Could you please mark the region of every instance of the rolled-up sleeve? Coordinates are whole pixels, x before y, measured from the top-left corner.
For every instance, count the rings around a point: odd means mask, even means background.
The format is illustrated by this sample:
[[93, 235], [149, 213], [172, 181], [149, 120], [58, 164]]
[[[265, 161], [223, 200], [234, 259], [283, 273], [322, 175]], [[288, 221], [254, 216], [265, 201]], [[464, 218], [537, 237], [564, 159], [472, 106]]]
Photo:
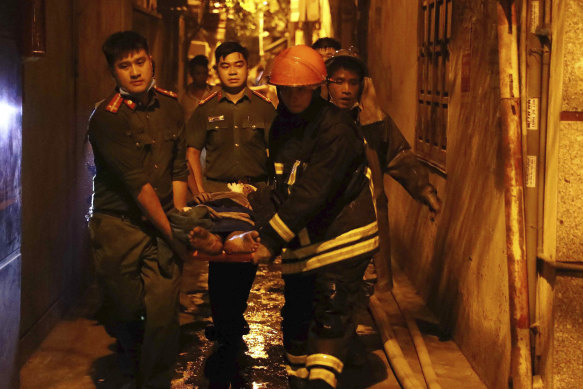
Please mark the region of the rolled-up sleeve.
[[143, 186], [149, 182], [148, 178], [143, 168], [142, 161], [144, 157], [144, 146], [133, 138], [128, 124], [124, 118], [117, 115], [104, 111], [96, 111], [89, 123], [89, 139], [93, 148], [95, 153], [98, 153], [103, 161], [120, 180], [124, 182], [130, 192], [136, 197]]

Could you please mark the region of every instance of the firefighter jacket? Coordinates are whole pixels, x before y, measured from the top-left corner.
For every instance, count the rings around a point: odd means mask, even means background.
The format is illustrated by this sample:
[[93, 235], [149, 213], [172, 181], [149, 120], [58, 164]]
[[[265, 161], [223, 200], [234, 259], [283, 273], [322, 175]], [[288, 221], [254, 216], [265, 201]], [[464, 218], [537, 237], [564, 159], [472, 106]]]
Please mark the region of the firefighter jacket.
[[424, 195], [426, 187], [433, 187], [429, 181], [428, 169], [420, 162], [407, 141], [391, 118], [387, 115], [384, 120], [361, 126], [361, 130], [365, 138], [373, 150], [377, 153], [382, 173], [389, 175], [401, 184], [415, 200], [425, 203]]
[[282, 274], [306, 272], [343, 261], [371, 257], [378, 249], [378, 230], [372, 196], [372, 186], [365, 153], [364, 140], [355, 124], [348, 114], [317, 96], [313, 98], [309, 107], [300, 114], [292, 114], [281, 103], [271, 129], [269, 144], [269, 150], [273, 180], [271, 189], [258, 192], [249, 198], [255, 212], [269, 214], [259, 229], [261, 241], [275, 256], [282, 251]]
[[360, 124], [362, 133], [370, 146], [376, 152], [380, 166], [381, 174], [375, 179], [382, 192], [382, 174], [388, 174], [402, 185], [414, 199], [430, 206], [430, 201], [426, 198], [429, 192], [436, 193], [435, 189], [429, 181], [428, 169], [419, 160], [395, 123], [390, 116], [386, 114], [379, 105], [374, 86], [370, 77], [365, 77], [363, 90], [360, 99], [360, 103], [353, 114], [356, 121]]

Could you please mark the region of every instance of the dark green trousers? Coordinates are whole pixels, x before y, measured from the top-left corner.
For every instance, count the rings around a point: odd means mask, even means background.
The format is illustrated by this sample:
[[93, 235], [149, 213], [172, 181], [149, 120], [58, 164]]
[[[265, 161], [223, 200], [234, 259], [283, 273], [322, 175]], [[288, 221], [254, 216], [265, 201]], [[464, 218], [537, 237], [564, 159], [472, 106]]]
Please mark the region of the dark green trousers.
[[169, 388], [179, 345], [178, 299], [180, 268], [167, 245], [158, 237], [155, 230], [125, 219], [98, 213], [94, 213], [89, 224], [96, 274], [103, 291], [104, 303], [104, 322], [109, 333], [116, 337], [122, 350], [131, 361], [133, 372], [140, 388]]

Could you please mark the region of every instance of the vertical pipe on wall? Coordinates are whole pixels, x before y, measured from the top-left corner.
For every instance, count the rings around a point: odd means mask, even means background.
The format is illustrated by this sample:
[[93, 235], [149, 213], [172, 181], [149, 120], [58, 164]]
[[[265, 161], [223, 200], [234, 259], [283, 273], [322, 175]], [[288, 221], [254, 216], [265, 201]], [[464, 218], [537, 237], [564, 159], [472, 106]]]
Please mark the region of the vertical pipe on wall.
[[[538, 181], [542, 184], [538, 186], [539, 195], [539, 199], [544, 199], [544, 184], [545, 180], [547, 125], [547, 119], [549, 96], [550, 60], [551, 55], [550, 46], [550, 42], [551, 10], [552, 0], [543, 0], [543, 5], [544, 12], [542, 29], [537, 32], [539, 39], [545, 43], [541, 48], [542, 52], [541, 67], [541, 88], [539, 144], [539, 151], [541, 158], [539, 158]], [[539, 214], [538, 245], [542, 250], [543, 244], [544, 206], [544, 202], [540, 200], [538, 214]]]
[[[537, 32], [541, 50], [541, 68], [539, 73], [541, 89], [540, 97], [539, 146], [539, 151], [537, 179], [538, 184], [537, 191], [538, 200], [537, 209], [537, 245], [538, 251], [544, 251], [544, 204], [546, 175], [547, 125], [547, 116], [549, 108], [549, 94], [550, 60], [551, 53], [550, 48], [551, 0], [541, 0], [541, 12], [544, 11], [542, 23]], [[535, 377], [540, 376], [542, 380], [552, 381], [548, 378], [553, 372], [547, 367], [552, 365], [552, 319], [553, 315], [552, 294], [553, 284], [550, 280], [549, 275], [550, 270], [544, 268], [537, 277], [536, 294], [536, 321], [539, 325], [537, 329], [535, 341], [535, 358], [533, 362]], [[548, 382], [549, 387], [552, 387], [552, 382]]]
[[532, 389], [532, 372], [530, 350], [530, 340], [527, 273], [525, 246], [522, 150], [520, 111], [516, 10], [514, 0], [500, 0], [497, 4], [500, 90], [500, 112], [504, 146], [504, 190], [509, 296], [509, 304], [511, 332], [511, 376], [514, 389]]
[[524, 79], [525, 84], [523, 88], [522, 99], [524, 109], [522, 112], [525, 116], [522, 121], [523, 127], [523, 139], [526, 145], [523, 155], [526, 159], [525, 168], [525, 207], [526, 229], [526, 248], [529, 288], [529, 305], [531, 322], [535, 322], [535, 313], [536, 257], [538, 250], [538, 206], [539, 200], [537, 187], [541, 184], [538, 179], [538, 162], [540, 158], [539, 151], [539, 137], [541, 102], [541, 42], [535, 34], [540, 25], [541, 7], [541, 0], [525, 0], [525, 16], [523, 32], [525, 44], [521, 51], [524, 55], [526, 72]]
[[[546, 113], [546, 103], [542, 97], [541, 73], [542, 69], [543, 46], [538, 36], [541, 27], [543, 8], [543, 0], [523, 0], [526, 8], [523, 12], [525, 16], [521, 27], [521, 34], [524, 30], [524, 38], [525, 44], [521, 51], [524, 55], [526, 72], [523, 82], [525, 82], [521, 101], [523, 102], [523, 137], [526, 146], [523, 155], [526, 160], [524, 172], [525, 177], [526, 253], [527, 257], [530, 319], [532, 324], [538, 322], [536, 306], [537, 265], [536, 257], [539, 250], [539, 231], [542, 227], [538, 221], [542, 218], [540, 205], [542, 204], [540, 189], [544, 180], [539, 179], [541, 167], [540, 162], [542, 155], [540, 151], [540, 133]], [[537, 371], [538, 360], [536, 346], [538, 337], [532, 339], [534, 343], [532, 344], [533, 370]]]

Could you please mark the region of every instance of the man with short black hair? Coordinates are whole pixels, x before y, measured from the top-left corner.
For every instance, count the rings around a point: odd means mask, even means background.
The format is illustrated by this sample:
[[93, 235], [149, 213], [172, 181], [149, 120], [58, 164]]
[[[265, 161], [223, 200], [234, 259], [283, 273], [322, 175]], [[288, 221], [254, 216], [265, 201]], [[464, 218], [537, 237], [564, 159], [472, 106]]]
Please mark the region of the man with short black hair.
[[212, 85], [208, 84], [209, 70], [209, 61], [207, 57], [203, 55], [197, 55], [189, 60], [187, 67], [188, 72], [193, 81], [185, 87], [184, 92], [179, 95], [179, 101], [184, 109], [185, 121], [189, 119], [198, 106], [200, 102], [213, 92], [218, 89]]
[[[384, 174], [388, 174], [400, 183], [414, 199], [428, 206], [431, 212], [440, 213], [441, 201], [434, 186], [429, 181], [428, 169], [419, 161], [405, 138], [390, 116], [383, 111], [377, 103], [372, 80], [368, 77], [366, 64], [351, 50], [339, 50], [326, 63], [328, 75], [327, 79], [329, 100], [340, 108], [350, 113], [354, 121], [359, 125], [368, 144], [367, 155], [371, 169], [380, 235], [380, 250], [374, 259], [375, 270], [380, 274], [374, 291], [387, 292], [392, 286], [392, 277], [390, 265], [390, 247], [388, 217], [388, 202], [383, 181]], [[367, 272], [366, 279], [375, 279], [376, 275]]]
[[337, 40], [333, 38], [329, 37], [322, 37], [317, 40], [312, 44], [312, 48], [316, 50], [322, 57], [324, 61], [330, 58], [336, 51], [341, 49], [341, 43]]
[[104, 323], [108, 332], [117, 339], [121, 365], [125, 373], [131, 380], [128, 387], [149, 388], [169, 388], [178, 349], [179, 332], [178, 313], [178, 290], [180, 271], [177, 256], [186, 259], [188, 255], [185, 247], [174, 238], [166, 212], [174, 208], [180, 209], [186, 205], [186, 181], [188, 173], [185, 161], [183, 113], [174, 93], [155, 86], [153, 63], [145, 38], [131, 30], [113, 34], [104, 42], [103, 51], [117, 85], [114, 93], [98, 105], [90, 118], [88, 135], [94, 154], [96, 170], [91, 218], [89, 224], [96, 274], [104, 293]]
[[[248, 50], [236, 42], [224, 42], [215, 50], [216, 68], [222, 87], [202, 101], [187, 124], [187, 159], [193, 171], [198, 193], [195, 197], [196, 202], [202, 202], [210, 199], [210, 192], [229, 191], [227, 184], [241, 182], [260, 188], [267, 184], [267, 141], [275, 110], [269, 99], [247, 87], [248, 65]], [[211, 380], [228, 380], [232, 369], [233, 357], [237, 355], [243, 345], [242, 336], [249, 331], [244, 315], [247, 305], [247, 301], [258, 267], [250, 263], [228, 263], [210, 262], [208, 284], [213, 322], [214, 326], [208, 326], [206, 333], [208, 338], [217, 341], [217, 352], [207, 362], [205, 371]], [[203, 175], [200, 159], [202, 148], [206, 149], [206, 169]]]
[[[378, 156], [382, 173], [391, 175], [408, 191], [411, 196], [429, 207], [432, 212], [440, 212], [440, 201], [433, 186], [428, 180], [428, 169], [418, 161], [409, 144], [390, 116], [377, 105], [375, 93], [365, 93], [372, 88], [372, 82], [368, 76], [366, 65], [355, 53], [348, 50], [340, 50], [326, 62], [328, 75], [327, 82], [330, 101], [340, 108], [351, 112], [353, 118], [361, 127], [364, 137]], [[383, 187], [381, 179], [376, 186]], [[361, 104], [363, 99], [367, 99], [366, 104]]]

